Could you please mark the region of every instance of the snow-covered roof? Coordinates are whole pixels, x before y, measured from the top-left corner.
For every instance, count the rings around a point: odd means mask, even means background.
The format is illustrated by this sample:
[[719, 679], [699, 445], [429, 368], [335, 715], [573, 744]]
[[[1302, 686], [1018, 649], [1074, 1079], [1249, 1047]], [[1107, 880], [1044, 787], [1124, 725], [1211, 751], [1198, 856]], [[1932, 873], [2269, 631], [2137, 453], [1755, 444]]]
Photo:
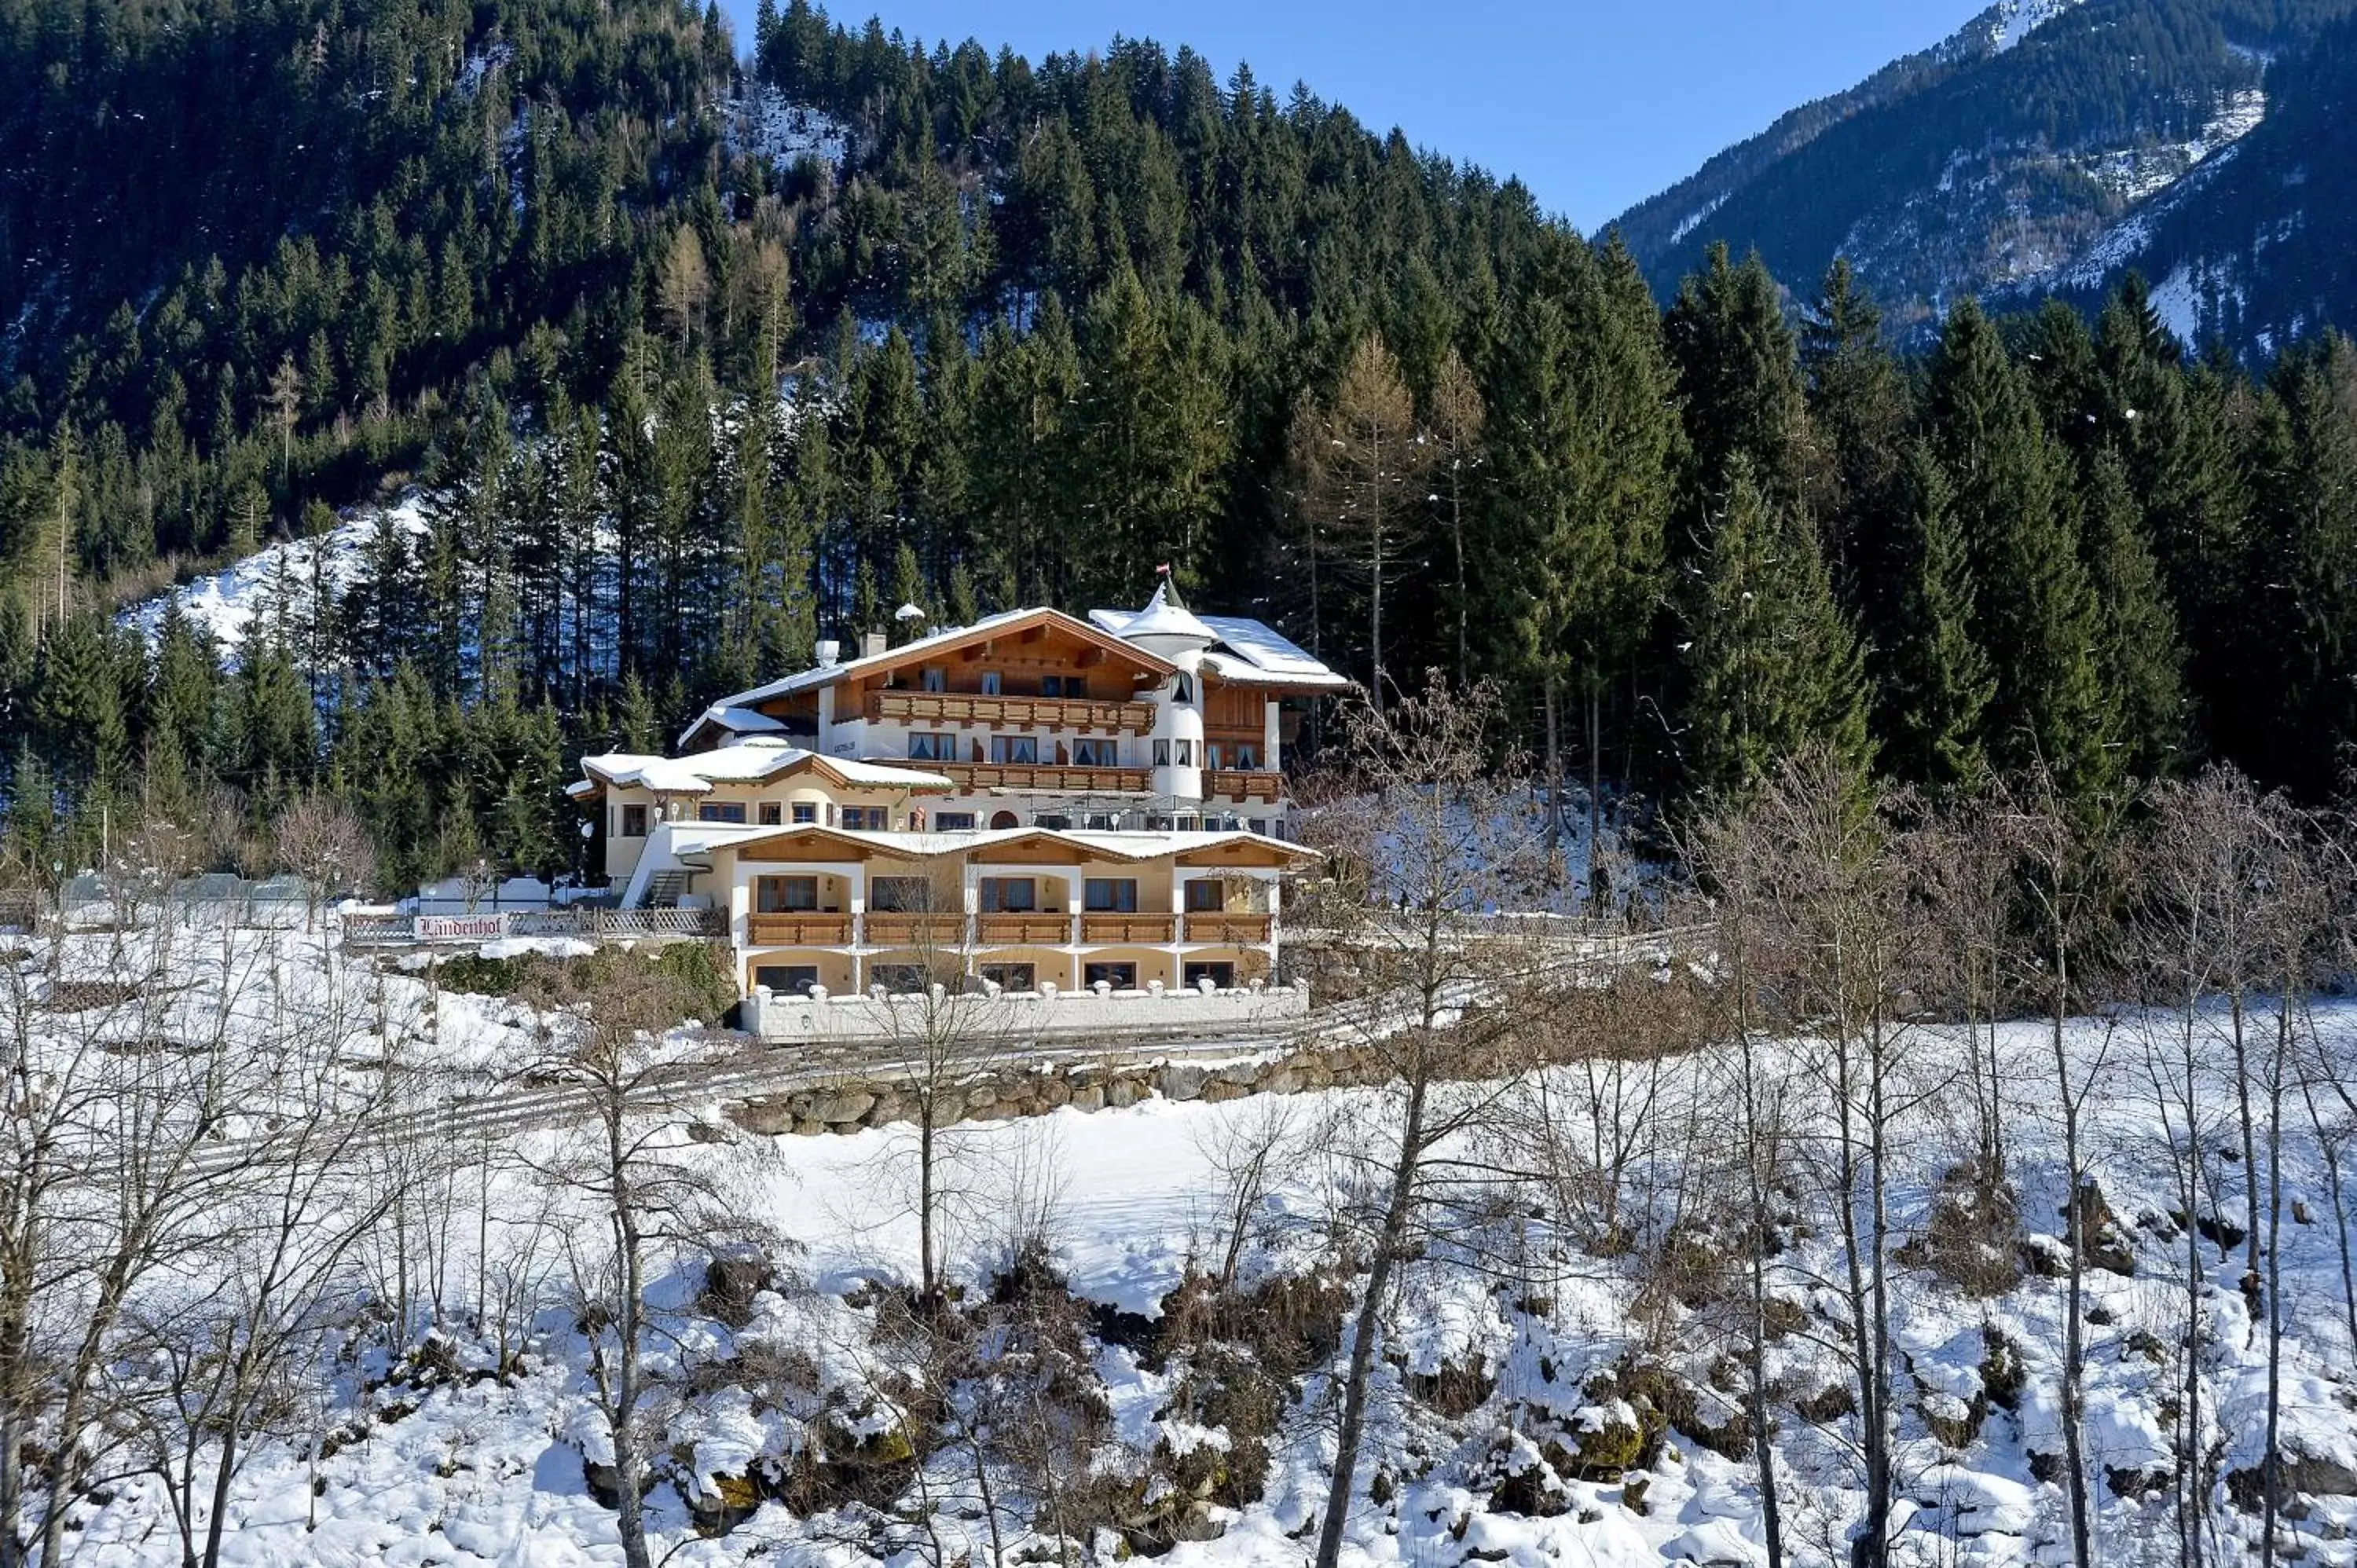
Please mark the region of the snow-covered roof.
[[[1179, 612], [1203, 628], [1203, 640], [1209, 644], [1201, 666], [1222, 680], [1240, 684], [1266, 686], [1289, 690], [1347, 691], [1353, 683], [1264, 622], [1247, 618], [1222, 616], [1196, 617], [1181, 608]], [[1138, 617], [1122, 610], [1092, 609], [1088, 618], [1099, 627], [1126, 639]]]
[[943, 789], [955, 789], [955, 781], [943, 775], [890, 765], [835, 757], [826, 757], [814, 759], [841, 776], [848, 782], [882, 787], [900, 787]]
[[[624, 788], [637, 787], [665, 794], [707, 794], [715, 784], [763, 781], [801, 767], [816, 766], [852, 785], [917, 789], [950, 789], [955, 786], [946, 776], [862, 761], [824, 757], [802, 748], [756, 740], [677, 758], [619, 752], [584, 757], [582, 766], [592, 780]], [[567, 793], [584, 794], [589, 791], [576, 784]]]
[[775, 734], [785, 730], [784, 722], [749, 707], [735, 706], [725, 703], [715, 703], [705, 710], [699, 722], [709, 721], [738, 735]]
[[1253, 680], [1343, 690], [1351, 682], [1262, 621], [1246, 618], [1213, 616], [1202, 618], [1216, 636], [1216, 646], [1205, 661], [1224, 678], [1247, 682]]
[[[1165, 576], [1144, 608], [1119, 620], [1118, 626], [1093, 611], [1090, 618], [1127, 640], [1156, 638], [1196, 642], [1207, 646], [1217, 639], [1214, 631], [1182, 603]], [[1117, 616], [1119, 612], [1106, 612], [1110, 616]]]
[[674, 861], [704, 854], [715, 848], [737, 843], [774, 830], [755, 825], [699, 822], [667, 822], [655, 824], [656, 832], [665, 835], [664, 845]]

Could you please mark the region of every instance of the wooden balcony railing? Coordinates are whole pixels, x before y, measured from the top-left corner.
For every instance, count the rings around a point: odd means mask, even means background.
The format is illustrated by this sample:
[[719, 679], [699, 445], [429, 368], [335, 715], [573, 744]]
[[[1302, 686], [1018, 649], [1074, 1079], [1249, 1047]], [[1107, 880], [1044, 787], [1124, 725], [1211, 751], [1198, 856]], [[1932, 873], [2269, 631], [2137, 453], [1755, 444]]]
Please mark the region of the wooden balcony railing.
[[962, 915], [949, 913], [923, 914], [869, 911], [864, 918], [864, 940], [868, 947], [921, 944], [938, 947], [955, 947], [964, 940], [964, 920]]
[[1104, 700], [897, 691], [871, 692], [866, 703], [866, 716], [872, 721], [1129, 733], [1143, 736], [1153, 728], [1154, 710], [1151, 703]]
[[848, 915], [800, 912], [787, 913], [757, 913], [749, 916], [749, 941], [755, 946], [840, 947], [852, 942], [852, 920]]
[[1185, 940], [1191, 943], [1243, 944], [1264, 944], [1271, 940], [1272, 917], [1265, 913], [1232, 912], [1190, 913], [1184, 919]]
[[1085, 914], [1082, 918], [1082, 941], [1090, 945], [1135, 944], [1167, 944], [1174, 941], [1177, 918], [1174, 915]]
[[1260, 800], [1274, 803], [1284, 798], [1284, 779], [1281, 773], [1271, 771], [1209, 770], [1204, 775], [1205, 799]]
[[996, 913], [978, 916], [978, 940], [982, 946], [1048, 945], [1063, 947], [1072, 940], [1070, 918], [1063, 915]]
[[1142, 794], [1150, 790], [1150, 770], [1036, 765], [927, 763], [910, 764], [952, 778], [964, 792], [996, 789], [1053, 794], [1128, 793]]

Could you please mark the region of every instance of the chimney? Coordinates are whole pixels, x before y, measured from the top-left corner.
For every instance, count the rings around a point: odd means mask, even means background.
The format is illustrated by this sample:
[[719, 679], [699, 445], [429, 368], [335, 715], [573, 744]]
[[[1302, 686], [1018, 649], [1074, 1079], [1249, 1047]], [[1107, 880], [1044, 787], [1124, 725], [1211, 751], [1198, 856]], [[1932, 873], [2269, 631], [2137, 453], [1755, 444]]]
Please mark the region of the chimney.
[[814, 650], [817, 665], [822, 668], [831, 668], [838, 663], [841, 652], [841, 644], [833, 639], [817, 641]]
[[882, 630], [871, 630], [863, 634], [861, 658], [873, 658], [886, 653], [888, 649], [888, 634]]

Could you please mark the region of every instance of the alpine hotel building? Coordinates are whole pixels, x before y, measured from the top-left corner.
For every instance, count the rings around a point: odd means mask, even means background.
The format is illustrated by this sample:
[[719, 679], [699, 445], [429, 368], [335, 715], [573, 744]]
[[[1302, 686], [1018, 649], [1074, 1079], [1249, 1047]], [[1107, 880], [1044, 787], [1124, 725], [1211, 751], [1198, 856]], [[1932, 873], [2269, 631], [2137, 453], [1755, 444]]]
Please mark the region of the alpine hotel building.
[[1013, 611], [892, 646], [872, 634], [856, 659], [821, 642], [814, 667], [715, 703], [686, 730], [673, 758], [618, 753], [587, 757], [570, 795], [593, 817], [622, 907], [722, 910], [745, 992], [794, 996], [907, 992], [937, 983], [1027, 993], [1255, 989], [1277, 972], [1282, 876], [1307, 860], [1290, 838], [1283, 759], [1305, 702], [1347, 690], [1347, 681], [1257, 620], [1193, 615], [1166, 581], [1141, 611], [1093, 611], [1085, 620], [1047, 607]]

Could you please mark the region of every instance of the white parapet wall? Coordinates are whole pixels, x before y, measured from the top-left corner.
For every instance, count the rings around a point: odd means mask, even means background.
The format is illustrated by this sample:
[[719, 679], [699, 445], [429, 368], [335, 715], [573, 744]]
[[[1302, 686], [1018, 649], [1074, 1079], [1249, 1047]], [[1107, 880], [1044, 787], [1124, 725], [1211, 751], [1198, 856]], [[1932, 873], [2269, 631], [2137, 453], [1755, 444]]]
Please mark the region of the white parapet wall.
[[[1220, 990], [1191, 988], [1126, 991], [1087, 990], [932, 995], [786, 995], [758, 988], [742, 1004], [743, 1027], [767, 1042], [778, 1044], [877, 1044], [922, 1036], [931, 1027], [945, 1023], [975, 1044], [1151, 1033], [1278, 1030], [1308, 1019], [1310, 999], [1307, 985], [1298, 984]], [[949, 1021], [939, 1009], [954, 1009]]]

